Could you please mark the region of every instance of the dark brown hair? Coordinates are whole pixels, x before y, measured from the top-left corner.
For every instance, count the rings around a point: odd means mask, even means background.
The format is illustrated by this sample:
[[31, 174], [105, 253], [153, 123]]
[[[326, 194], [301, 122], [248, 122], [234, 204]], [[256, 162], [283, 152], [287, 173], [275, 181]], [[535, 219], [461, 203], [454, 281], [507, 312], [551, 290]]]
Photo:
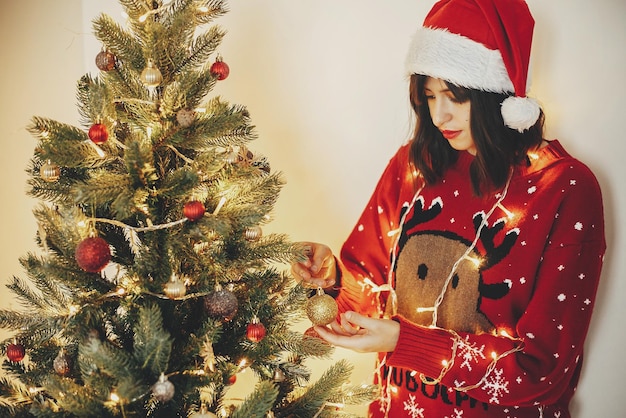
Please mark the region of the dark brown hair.
[[[512, 167], [518, 164], [526, 162], [528, 151], [540, 145], [543, 139], [544, 115], [542, 111], [537, 122], [529, 129], [521, 133], [505, 125], [501, 113], [501, 104], [509, 95], [465, 88], [446, 82], [455, 99], [461, 102], [470, 101], [470, 127], [476, 150], [476, 155], [470, 167], [470, 176], [474, 193], [479, 196], [501, 188], [505, 185]], [[432, 122], [424, 91], [426, 76], [413, 74], [410, 78], [410, 101], [417, 118], [415, 130], [411, 143], [411, 154], [412, 162], [428, 184], [433, 184], [439, 181], [450, 166], [456, 162], [459, 151], [453, 149]]]

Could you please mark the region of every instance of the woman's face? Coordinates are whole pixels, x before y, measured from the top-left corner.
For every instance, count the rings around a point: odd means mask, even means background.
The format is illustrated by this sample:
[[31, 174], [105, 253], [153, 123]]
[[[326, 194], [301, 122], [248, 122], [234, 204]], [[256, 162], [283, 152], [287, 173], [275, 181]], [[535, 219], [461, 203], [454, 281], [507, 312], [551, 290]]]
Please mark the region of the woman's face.
[[424, 86], [424, 92], [433, 124], [440, 130], [444, 138], [448, 140], [453, 149], [460, 151], [468, 151], [471, 155], [476, 155], [476, 147], [471, 133], [470, 124], [470, 115], [471, 103], [468, 99], [464, 102], [459, 102], [443, 80], [437, 78], [427, 77]]

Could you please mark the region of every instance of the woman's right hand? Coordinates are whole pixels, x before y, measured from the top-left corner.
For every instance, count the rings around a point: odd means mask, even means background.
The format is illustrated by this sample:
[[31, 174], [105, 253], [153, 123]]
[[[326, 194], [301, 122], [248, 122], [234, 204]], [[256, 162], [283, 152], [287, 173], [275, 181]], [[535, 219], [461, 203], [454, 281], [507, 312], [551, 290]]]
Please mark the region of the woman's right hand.
[[292, 273], [296, 281], [301, 282], [304, 286], [314, 288], [321, 287], [325, 289], [335, 286], [337, 278], [336, 267], [336, 261], [331, 249], [327, 245], [311, 242], [302, 242], [301, 244], [307, 249], [307, 259], [299, 262], [292, 263]]

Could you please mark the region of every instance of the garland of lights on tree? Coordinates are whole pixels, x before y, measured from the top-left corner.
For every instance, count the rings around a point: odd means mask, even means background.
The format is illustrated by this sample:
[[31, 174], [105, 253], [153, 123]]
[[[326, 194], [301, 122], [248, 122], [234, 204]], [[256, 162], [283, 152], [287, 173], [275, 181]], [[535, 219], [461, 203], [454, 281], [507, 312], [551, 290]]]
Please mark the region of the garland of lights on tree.
[[[346, 416], [341, 406], [371, 400], [376, 388], [347, 384], [351, 368], [345, 361], [335, 363], [313, 384], [305, 364], [306, 357], [328, 357], [332, 349], [309, 329], [303, 334], [289, 328], [306, 313], [313, 324], [328, 324], [338, 315], [335, 301], [320, 290], [312, 297], [278, 266], [305, 256], [307, 251], [280, 234], [262, 234], [283, 183], [281, 174], [271, 170], [267, 160], [247, 148], [256, 135], [246, 108], [208, 95], [217, 82], [227, 80], [231, 68], [216, 51], [226, 32], [212, 22], [228, 11], [223, 0], [120, 0], [126, 17], [124, 26], [103, 13], [94, 20], [94, 33], [103, 46], [94, 56], [99, 73], [81, 77], [77, 91], [81, 127], [35, 116], [28, 129], [38, 141], [29, 169], [29, 194], [41, 201], [34, 213], [38, 226], [37, 242], [41, 251], [20, 258], [29, 279], [14, 278], [8, 286], [24, 309], [17, 311], [0, 309], [0, 326], [15, 332], [1, 347], [5, 352], [4, 377], [0, 378], [0, 410], [2, 416], [27, 417], [323, 417]], [[258, 384], [245, 399], [231, 399], [228, 392], [239, 372], [253, 370]]]

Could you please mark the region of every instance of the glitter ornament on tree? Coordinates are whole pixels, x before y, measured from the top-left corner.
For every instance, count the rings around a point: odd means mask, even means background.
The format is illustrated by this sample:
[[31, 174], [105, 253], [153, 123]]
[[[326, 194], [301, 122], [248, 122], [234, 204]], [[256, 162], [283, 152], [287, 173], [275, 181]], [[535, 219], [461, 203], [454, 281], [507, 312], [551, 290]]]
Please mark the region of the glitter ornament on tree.
[[40, 167], [40, 175], [43, 180], [50, 183], [55, 182], [60, 178], [60, 168], [58, 165], [54, 164], [49, 160]]
[[159, 86], [163, 80], [162, 72], [154, 65], [153, 59], [148, 59], [147, 65], [142, 72], [140, 76], [140, 79], [145, 86], [152, 88]]
[[308, 328], [307, 328], [303, 334], [303, 335], [311, 338], [315, 338], [320, 340], [323, 342], [329, 344], [324, 340], [322, 338], [317, 332], [314, 327], [310, 327]]
[[102, 237], [92, 236], [94, 237], [89, 237], [79, 243], [75, 252], [75, 259], [80, 268], [89, 273], [96, 273], [105, 268], [111, 259], [111, 251], [108, 243]]
[[152, 394], [158, 401], [162, 402], [166, 402], [170, 401], [173, 397], [175, 392], [175, 387], [167, 378], [162, 372], [159, 379], [151, 388]]
[[255, 315], [250, 323], [248, 324], [246, 332], [246, 338], [252, 342], [256, 343], [261, 341], [265, 337], [266, 333], [266, 329], [263, 323], [260, 322], [259, 318]]
[[330, 296], [324, 293], [323, 288], [318, 288], [315, 295], [308, 299], [305, 305], [305, 310], [308, 317], [314, 325], [326, 325], [332, 322], [338, 316], [338, 307], [336, 301]]
[[188, 219], [193, 222], [194, 222], [200, 219], [204, 216], [206, 209], [202, 202], [195, 200], [193, 200], [186, 203], [183, 208], [183, 215]]
[[55, 358], [53, 362], [53, 367], [56, 373], [61, 376], [66, 376], [70, 374], [71, 370], [71, 360], [64, 349], [61, 349], [58, 354]]
[[96, 55], [95, 62], [96, 66], [102, 71], [110, 71], [114, 69], [116, 61], [115, 55], [107, 50], [103, 50]]
[[210, 70], [211, 74], [213, 74], [219, 81], [226, 79], [228, 76], [230, 71], [229, 66], [225, 63], [219, 54], [216, 58], [215, 62], [211, 65]]
[[96, 123], [90, 127], [89, 132], [88, 130], [88, 135], [92, 142], [98, 145], [105, 143], [108, 139], [108, 130], [105, 124], [100, 123]]
[[211, 293], [204, 297], [204, 304], [206, 312], [213, 318], [229, 321], [236, 315], [238, 308], [238, 301], [235, 295], [231, 292], [221, 287], [221, 285], [217, 285], [214, 292]]
[[25, 349], [23, 345], [16, 342], [14, 342], [7, 345], [6, 350], [6, 354], [8, 359], [12, 362], [19, 362], [23, 360], [25, 356]]
[[181, 127], [186, 128], [192, 125], [195, 119], [195, 113], [193, 110], [187, 109], [182, 109], [178, 111], [176, 115], [176, 119], [178, 123]]

